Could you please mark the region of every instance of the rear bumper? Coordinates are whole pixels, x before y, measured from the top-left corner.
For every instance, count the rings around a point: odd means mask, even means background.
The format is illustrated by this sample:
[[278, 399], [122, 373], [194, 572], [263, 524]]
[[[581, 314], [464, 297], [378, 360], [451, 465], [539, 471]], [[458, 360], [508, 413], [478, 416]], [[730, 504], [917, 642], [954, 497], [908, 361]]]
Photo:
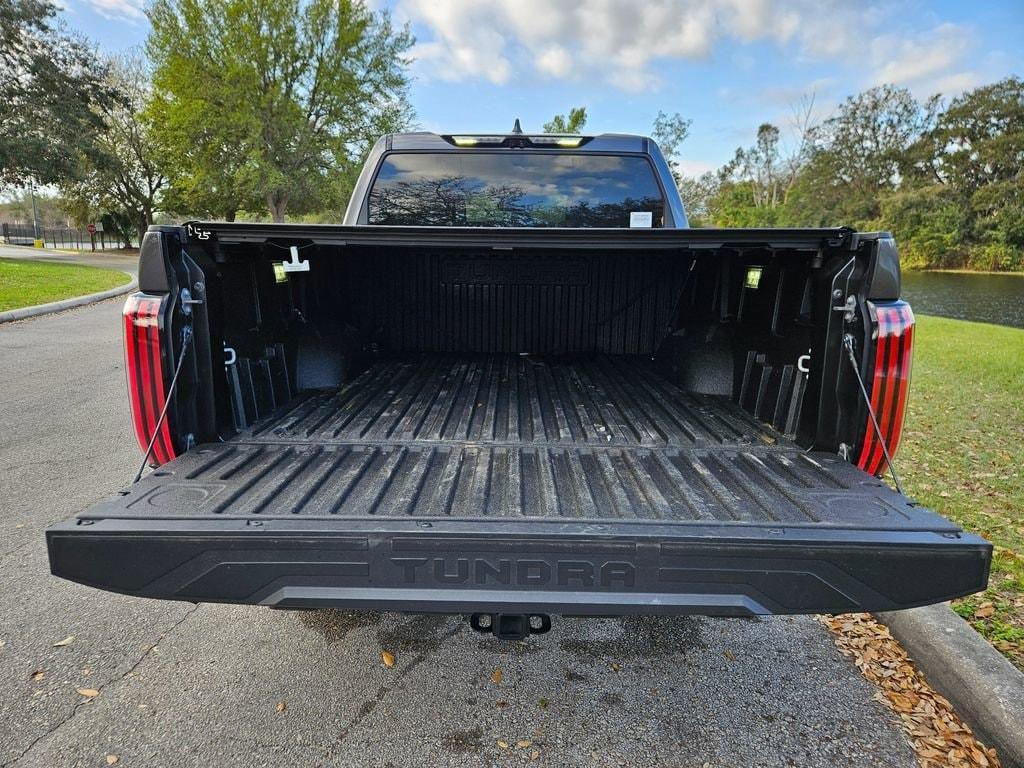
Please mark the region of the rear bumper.
[[992, 546], [974, 535], [933, 532], [715, 524], [689, 525], [631, 522], [594, 523], [535, 520], [457, 521], [246, 518], [213, 519], [81, 519], [55, 525], [46, 532], [52, 573], [97, 588], [144, 597], [203, 602], [258, 604], [287, 608], [337, 608], [450, 613], [490, 612], [613, 615], [632, 613], [730, 615], [826, 613], [901, 609], [942, 601], [986, 588]]

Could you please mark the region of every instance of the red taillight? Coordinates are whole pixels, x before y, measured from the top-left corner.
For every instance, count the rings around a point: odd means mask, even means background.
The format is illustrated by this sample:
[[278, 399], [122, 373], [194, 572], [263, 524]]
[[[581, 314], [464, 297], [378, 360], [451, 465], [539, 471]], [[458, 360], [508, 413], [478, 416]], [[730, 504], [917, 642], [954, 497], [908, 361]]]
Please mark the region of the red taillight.
[[[166, 383], [161, 349], [160, 321], [163, 298], [140, 293], [130, 296], [123, 309], [125, 354], [129, 401], [136, 438], [142, 451], [146, 451], [166, 401]], [[164, 464], [176, 456], [166, 418], [158, 431], [149, 460], [152, 466]]]
[[[909, 388], [911, 371], [914, 319], [910, 306], [905, 302], [899, 301], [894, 303], [874, 305], [878, 332], [875, 346], [873, 375], [870, 389], [871, 403], [890, 456], [894, 456], [900, 440]], [[887, 468], [887, 463], [869, 414], [866, 419], [863, 442], [856, 466], [874, 475], [881, 475]]]

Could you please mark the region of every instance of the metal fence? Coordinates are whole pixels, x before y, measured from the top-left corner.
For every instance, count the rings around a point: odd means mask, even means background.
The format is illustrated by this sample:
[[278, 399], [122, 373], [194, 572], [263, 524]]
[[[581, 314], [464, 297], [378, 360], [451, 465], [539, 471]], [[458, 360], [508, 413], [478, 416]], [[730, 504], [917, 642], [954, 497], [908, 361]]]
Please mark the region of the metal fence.
[[[97, 232], [93, 237], [87, 230], [67, 227], [40, 227], [39, 233], [45, 247], [82, 250], [118, 248], [123, 245], [120, 239], [104, 232]], [[26, 224], [18, 224], [0, 223], [0, 238], [4, 244], [33, 246], [35, 238], [32, 225]]]

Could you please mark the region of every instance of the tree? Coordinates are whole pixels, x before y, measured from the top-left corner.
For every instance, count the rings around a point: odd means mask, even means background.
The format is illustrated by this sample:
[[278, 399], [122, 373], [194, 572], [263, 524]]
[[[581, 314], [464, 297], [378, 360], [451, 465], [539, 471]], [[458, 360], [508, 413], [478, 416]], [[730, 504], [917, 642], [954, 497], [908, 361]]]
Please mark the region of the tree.
[[713, 202], [721, 187], [721, 180], [718, 174], [710, 171], [697, 176], [690, 176], [683, 174], [676, 174], [676, 180], [680, 195], [686, 212], [689, 225], [693, 227], [706, 226], [712, 223], [712, 214]]
[[806, 96], [794, 106], [791, 128], [797, 142], [789, 151], [784, 148], [779, 127], [769, 123], [762, 123], [758, 128], [754, 145], [748, 148], [737, 148], [733, 159], [719, 170], [717, 186], [707, 201], [707, 214], [717, 226], [775, 226], [784, 221], [786, 216], [782, 209], [787, 203], [789, 195], [805, 166], [814, 102], [813, 96]]
[[732, 161], [724, 166], [721, 172], [723, 181], [731, 179], [744, 183], [750, 194], [750, 204], [759, 208], [774, 208], [782, 202], [785, 170], [779, 150], [780, 131], [775, 125], [764, 123], [759, 126], [754, 146], [747, 148], [738, 148]]
[[579, 134], [585, 126], [587, 120], [586, 107], [571, 107], [567, 116], [560, 114], [555, 115], [551, 122], [543, 124], [543, 129], [544, 133], [555, 134]]
[[161, 169], [169, 179], [164, 197], [164, 209], [182, 214], [233, 221], [238, 210], [259, 210], [265, 207], [264, 195], [249, 180], [253, 172], [248, 166], [250, 147], [247, 140], [253, 129], [245, 122], [209, 119], [209, 111], [229, 107], [222, 100], [220, 108], [206, 99], [202, 91], [192, 96], [171, 97], [164, 93], [154, 93], [144, 113], [144, 119], [152, 135], [162, 148]]
[[144, 62], [138, 55], [129, 55], [109, 62], [106, 86], [119, 97], [98, 112], [102, 122], [93, 142], [94, 150], [81, 158], [81, 169], [72, 181], [62, 185], [65, 197], [70, 201], [81, 201], [77, 207], [109, 215], [118, 232], [126, 234], [135, 233], [140, 242], [160, 205], [160, 195], [167, 180], [159, 168], [163, 158], [162, 148], [155, 142], [141, 116], [149, 97], [149, 76]]
[[[12, 190], [5, 195], [7, 201], [0, 203], [0, 220], [7, 221], [11, 223], [32, 223], [33, 209], [32, 196], [28, 190]], [[63, 201], [58, 197], [48, 195], [45, 191], [36, 189], [34, 193], [35, 206], [39, 221], [42, 226], [62, 226], [66, 223], [67, 217], [64, 211]]]
[[680, 113], [668, 114], [659, 110], [652, 127], [652, 137], [658, 145], [667, 161], [678, 186], [681, 178], [678, 162], [679, 148], [689, 135], [692, 120], [683, 118]]
[[934, 129], [921, 143], [927, 148], [928, 167], [937, 183], [946, 187], [965, 212], [964, 230], [972, 250], [972, 262], [987, 269], [1004, 269], [1024, 263], [1024, 158], [1024, 81], [1016, 77], [1009, 77], [999, 82], [977, 88], [954, 99], [940, 116]]
[[891, 231], [898, 237], [901, 263], [908, 268], [957, 268], [966, 266], [968, 256], [965, 241], [966, 216], [964, 210], [948, 187], [934, 183], [922, 186], [912, 186], [885, 194], [880, 199], [881, 216], [877, 228]]
[[1019, 178], [1024, 162], [1024, 81], [1016, 77], [1009, 77], [999, 82], [974, 89], [954, 99], [939, 116], [934, 129], [921, 143], [928, 147], [935, 160], [931, 165], [936, 180], [949, 184], [966, 196], [970, 196], [986, 185]]
[[894, 190], [898, 185], [909, 149], [934, 126], [939, 107], [939, 97], [933, 97], [923, 103], [918, 102], [907, 89], [885, 84], [848, 98], [834, 115], [810, 131], [807, 165], [791, 189], [790, 214], [798, 223], [810, 225], [858, 224], [878, 219], [880, 211], [879, 200], [883, 193]]
[[755, 183], [749, 179], [722, 183], [708, 202], [708, 216], [713, 224], [718, 227], [771, 227], [780, 225], [780, 207], [767, 205], [754, 205], [751, 201], [758, 194], [754, 189]]
[[0, 185], [24, 185], [30, 178], [41, 184], [56, 183], [74, 174], [81, 153], [90, 151], [89, 141], [100, 122], [94, 107], [107, 104], [112, 96], [104, 86], [104, 67], [83, 39], [71, 37], [56, 23], [57, 5], [47, 0], [0, 0]]
[[374, 14], [359, 0], [156, 0], [147, 12], [153, 28], [146, 47], [154, 66], [155, 101], [151, 112], [161, 140], [168, 146], [173, 197], [186, 207], [217, 208], [226, 215], [261, 198], [275, 221], [283, 221], [287, 210], [302, 212], [338, 202], [349, 189], [361, 157], [380, 134], [406, 127], [412, 115], [407, 98], [406, 54], [414, 41], [406, 28], [396, 31], [386, 10]]

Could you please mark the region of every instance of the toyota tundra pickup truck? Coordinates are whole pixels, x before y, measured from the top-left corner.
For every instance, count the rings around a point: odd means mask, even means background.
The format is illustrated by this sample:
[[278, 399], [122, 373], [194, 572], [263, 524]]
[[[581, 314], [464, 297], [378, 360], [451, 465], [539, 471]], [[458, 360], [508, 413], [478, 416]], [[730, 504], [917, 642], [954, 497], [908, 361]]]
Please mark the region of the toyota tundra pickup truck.
[[306, 609], [321, 607], [472, 614], [473, 628], [515, 638], [550, 627], [550, 615], [692, 614], [739, 615], [896, 610], [955, 598], [986, 587], [992, 546], [894, 490], [883, 477], [900, 442], [911, 370], [914, 318], [900, 294], [900, 268], [892, 236], [847, 229], [690, 229], [668, 165], [652, 140], [634, 135], [537, 136], [515, 133], [496, 135], [389, 134], [371, 150], [341, 225], [204, 222], [150, 227], [141, 248], [138, 289], [123, 309], [128, 410], [150, 473], [46, 534], [52, 573], [93, 587], [142, 597]]

